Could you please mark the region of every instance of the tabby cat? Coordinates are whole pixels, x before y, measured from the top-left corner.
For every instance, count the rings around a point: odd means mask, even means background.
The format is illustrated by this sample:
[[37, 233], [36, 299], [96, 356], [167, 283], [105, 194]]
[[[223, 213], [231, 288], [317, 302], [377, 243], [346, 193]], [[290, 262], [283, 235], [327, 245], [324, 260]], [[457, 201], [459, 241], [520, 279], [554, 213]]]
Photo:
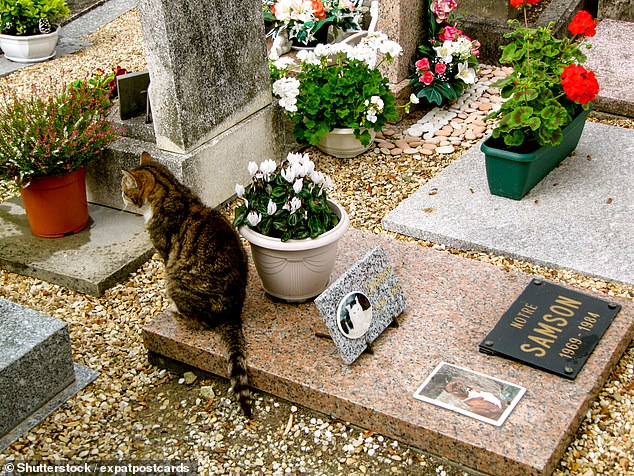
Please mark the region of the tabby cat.
[[242, 309], [245, 298], [247, 278], [247, 256], [234, 227], [217, 211], [205, 206], [191, 190], [179, 182], [167, 168], [155, 162], [147, 152], [142, 152], [141, 165], [129, 171], [123, 170], [122, 193], [124, 201], [144, 211], [147, 229], [152, 242], [164, 261], [167, 279], [167, 293], [178, 313], [214, 329], [220, 334], [227, 351], [228, 369], [232, 390], [246, 416], [251, 417], [251, 399], [246, 368], [246, 348], [242, 327]]

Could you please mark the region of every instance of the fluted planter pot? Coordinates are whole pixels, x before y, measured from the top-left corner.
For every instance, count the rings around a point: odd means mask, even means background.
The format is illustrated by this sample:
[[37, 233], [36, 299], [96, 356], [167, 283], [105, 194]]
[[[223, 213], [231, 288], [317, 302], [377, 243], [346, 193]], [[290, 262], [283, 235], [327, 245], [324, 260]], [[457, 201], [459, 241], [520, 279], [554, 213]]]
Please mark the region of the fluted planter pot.
[[317, 146], [321, 151], [338, 158], [350, 158], [355, 157], [367, 151], [373, 144], [376, 134], [374, 130], [370, 130], [371, 139], [367, 146], [363, 145], [360, 140], [355, 137], [353, 128], [335, 128], [321, 138]]
[[330, 281], [330, 276], [336, 260], [338, 241], [345, 233], [349, 226], [349, 218], [345, 209], [335, 202], [329, 201], [330, 206], [339, 218], [339, 223], [332, 229], [314, 239], [290, 240], [283, 242], [278, 238], [274, 238], [263, 235], [244, 225], [239, 230], [241, 235], [250, 243], [253, 260], [265, 291], [272, 296], [290, 302], [303, 302], [315, 297], [325, 290]]
[[55, 57], [55, 48], [58, 41], [60, 28], [58, 26], [53, 32], [46, 34], [20, 36], [0, 34], [0, 46], [6, 58], [14, 62], [25, 63], [32, 63], [44, 61]]
[[85, 181], [85, 166], [75, 171], [64, 175], [36, 177], [31, 182], [28, 187], [21, 189], [21, 194], [23, 203], [32, 233], [45, 238], [58, 238], [81, 231], [88, 226], [89, 220]]
[[487, 180], [491, 194], [508, 198], [519, 200], [523, 197], [576, 148], [580, 139], [590, 109], [581, 111], [563, 131], [563, 140], [558, 146], [546, 145], [530, 153], [518, 153], [503, 148], [503, 141], [498, 145], [502, 138], [496, 140], [490, 137], [482, 143], [481, 150], [485, 155]]

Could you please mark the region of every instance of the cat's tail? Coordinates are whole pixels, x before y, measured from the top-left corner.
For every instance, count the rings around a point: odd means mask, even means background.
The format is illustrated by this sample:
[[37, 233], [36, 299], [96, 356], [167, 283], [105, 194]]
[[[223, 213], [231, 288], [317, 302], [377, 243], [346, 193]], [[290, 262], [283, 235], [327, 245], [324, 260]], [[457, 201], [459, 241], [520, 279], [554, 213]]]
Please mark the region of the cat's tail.
[[220, 331], [226, 346], [227, 354], [228, 371], [231, 387], [231, 391], [239, 403], [243, 412], [247, 418], [251, 418], [252, 414], [251, 403], [252, 403], [251, 392], [249, 387], [246, 362], [246, 345], [241, 325], [239, 322], [228, 322], [219, 325], [218, 330]]

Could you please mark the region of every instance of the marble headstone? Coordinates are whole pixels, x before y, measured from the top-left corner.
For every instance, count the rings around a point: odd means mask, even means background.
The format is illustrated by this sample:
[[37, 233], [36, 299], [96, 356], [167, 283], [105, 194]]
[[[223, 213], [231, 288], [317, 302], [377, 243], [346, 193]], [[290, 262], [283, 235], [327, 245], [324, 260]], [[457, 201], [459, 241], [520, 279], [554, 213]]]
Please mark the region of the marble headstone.
[[407, 307], [407, 300], [383, 248], [377, 246], [369, 252], [344, 273], [320, 295], [314, 301], [327, 326], [329, 333], [346, 364], [352, 364], [367, 348]]

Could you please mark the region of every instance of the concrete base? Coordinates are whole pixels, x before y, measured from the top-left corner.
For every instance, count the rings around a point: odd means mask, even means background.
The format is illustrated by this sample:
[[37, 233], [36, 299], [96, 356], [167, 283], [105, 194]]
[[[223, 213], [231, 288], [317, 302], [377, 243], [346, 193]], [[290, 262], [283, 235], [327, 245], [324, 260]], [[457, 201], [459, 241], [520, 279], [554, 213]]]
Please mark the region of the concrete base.
[[71, 348], [68, 327], [64, 322], [5, 300], [0, 299], [0, 451], [41, 420], [75, 393], [96, 378], [98, 373], [73, 363], [71, 356]]
[[127, 133], [131, 136], [120, 140], [110, 146], [108, 155], [104, 160], [92, 164], [87, 170], [87, 181], [88, 201], [102, 205], [120, 209], [124, 206], [121, 196], [121, 170], [131, 168], [138, 165], [142, 151], [147, 151], [159, 162], [167, 166], [174, 173], [176, 177], [192, 189], [209, 206], [214, 207], [221, 204], [235, 194], [235, 183], [246, 183], [249, 178], [247, 167], [249, 161], [261, 162], [266, 159], [281, 160], [284, 150], [283, 146], [284, 128], [279, 108], [269, 105], [214, 138], [204, 145], [187, 154], [178, 154], [161, 150], [157, 147], [150, 129], [152, 125], [144, 125], [141, 118], [123, 122]]
[[576, 152], [548, 175], [520, 201], [490, 195], [487, 182], [484, 156], [478, 143], [422, 187], [385, 217], [382, 224], [388, 230], [462, 249], [484, 250], [546, 266], [571, 270], [611, 281], [634, 285], [634, 269], [631, 258], [634, 254], [634, 221], [632, 214], [634, 171], [634, 130], [587, 122]]
[[150, 242], [141, 216], [95, 205], [89, 204], [90, 225], [87, 229], [77, 234], [57, 239], [50, 239], [38, 237], [32, 234], [20, 199], [16, 198], [9, 201], [0, 203], [0, 238], [2, 242], [0, 249], [0, 268], [23, 275], [31, 276], [85, 293], [99, 296], [106, 290], [124, 279], [152, 256], [154, 249]]
[[[315, 336], [315, 332], [326, 333], [326, 327], [314, 304], [284, 304], [274, 302], [264, 294], [252, 262], [244, 312], [249, 374], [253, 387], [397, 439], [471, 468], [495, 475], [547, 475], [552, 473], [588, 409], [634, 334], [634, 303], [619, 299], [623, 307], [574, 382], [498, 357], [487, 356], [478, 351], [478, 344], [529, 282], [530, 276], [410, 244], [351, 229], [340, 243], [334, 278], [344, 272], [376, 245], [384, 247], [411, 305], [398, 319], [400, 327], [386, 330], [373, 344], [374, 355], [364, 354], [350, 367], [344, 364], [332, 341]], [[413, 399], [412, 394], [441, 360], [466, 367], [527, 387], [527, 393], [501, 428]], [[164, 313], [147, 325], [143, 330], [145, 344], [149, 351], [225, 377], [226, 366], [218, 336], [212, 331], [192, 330], [182, 319]]]

